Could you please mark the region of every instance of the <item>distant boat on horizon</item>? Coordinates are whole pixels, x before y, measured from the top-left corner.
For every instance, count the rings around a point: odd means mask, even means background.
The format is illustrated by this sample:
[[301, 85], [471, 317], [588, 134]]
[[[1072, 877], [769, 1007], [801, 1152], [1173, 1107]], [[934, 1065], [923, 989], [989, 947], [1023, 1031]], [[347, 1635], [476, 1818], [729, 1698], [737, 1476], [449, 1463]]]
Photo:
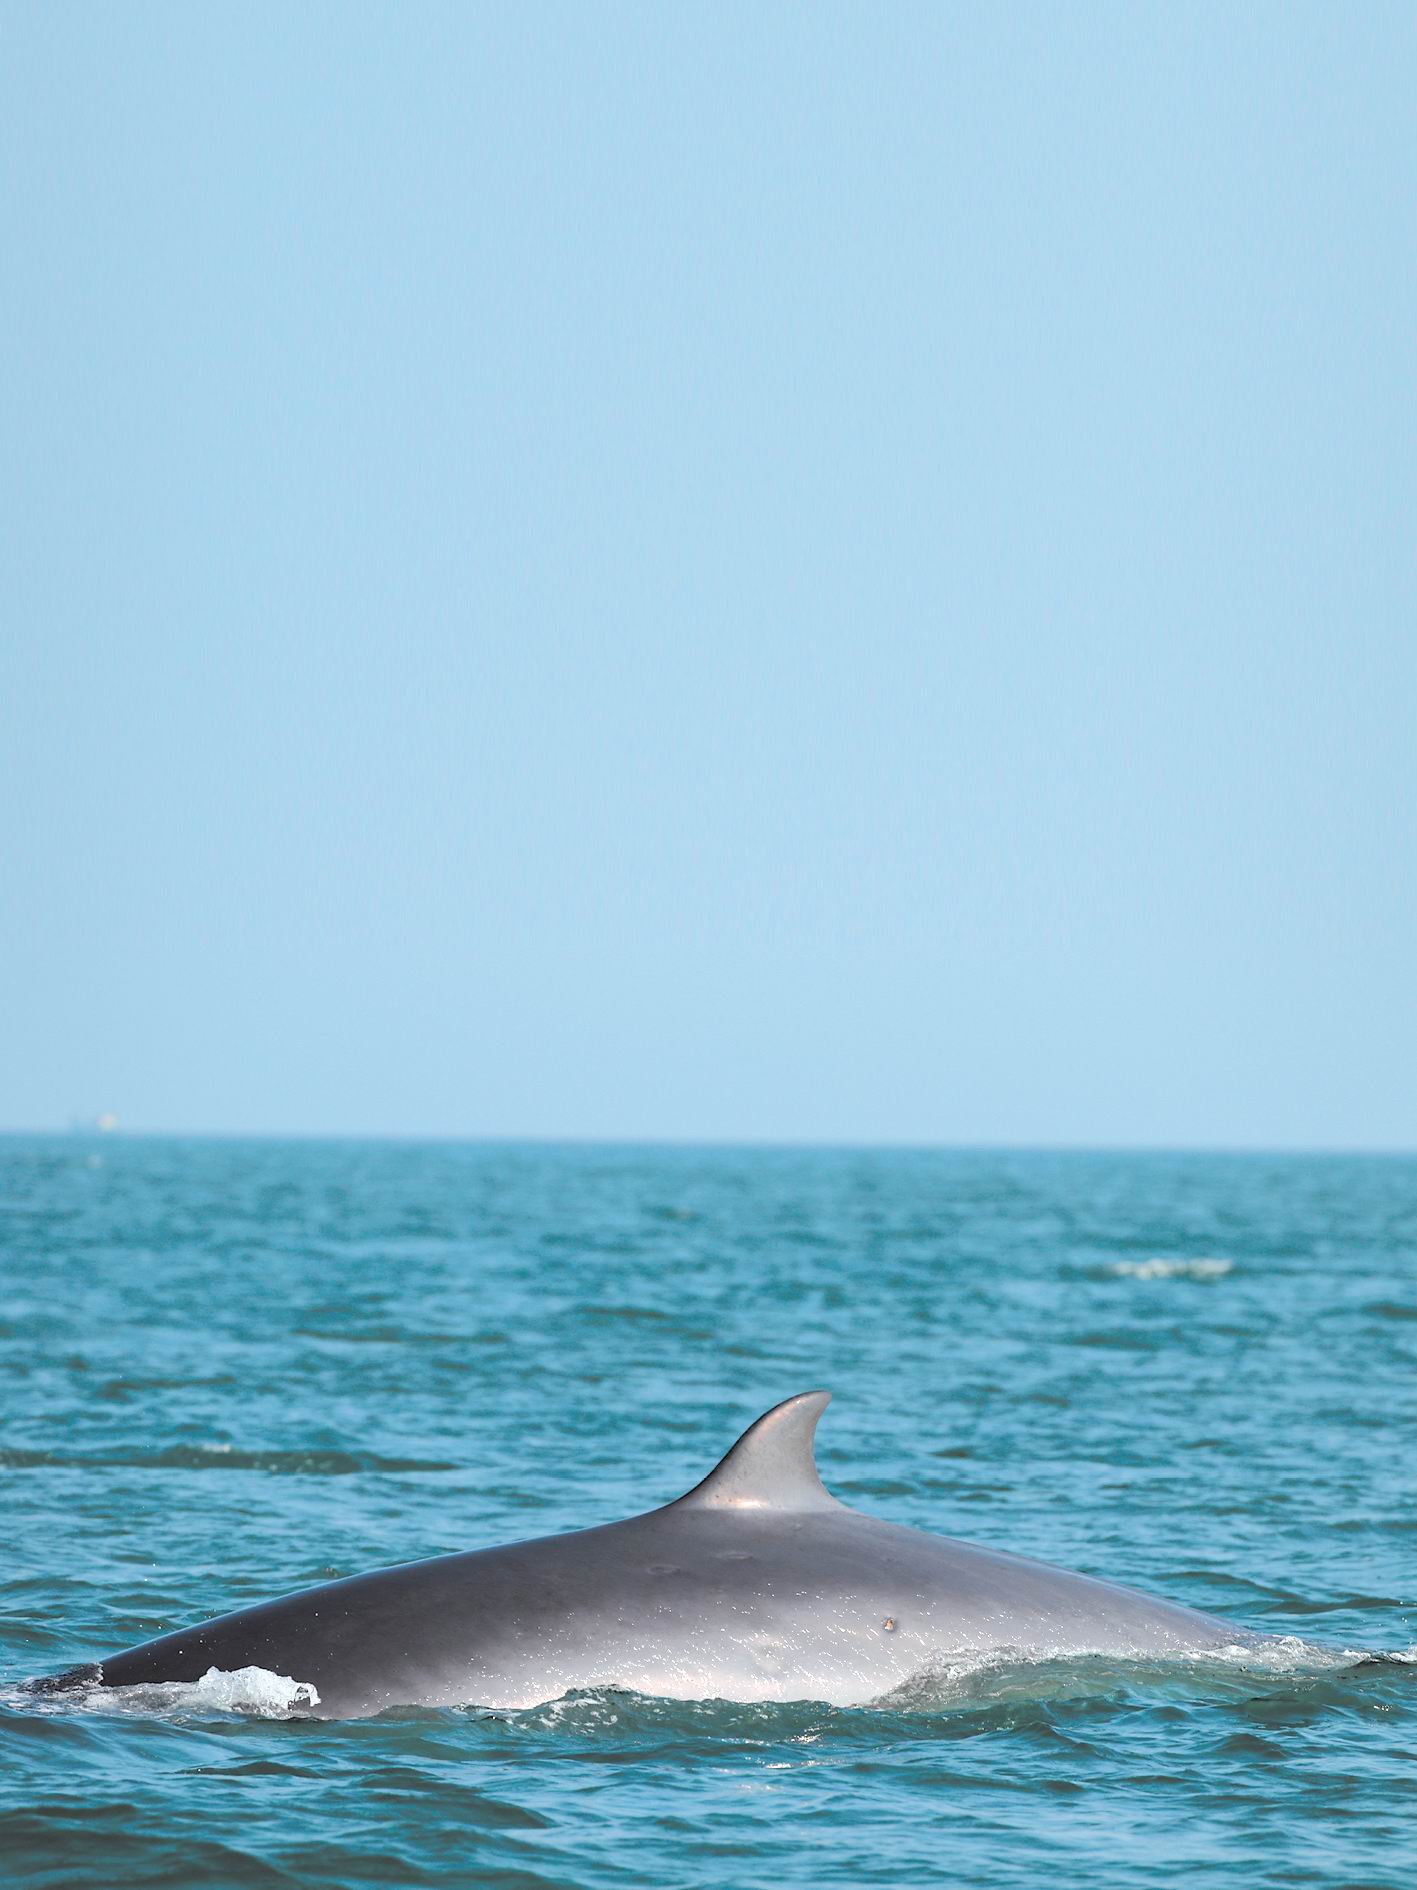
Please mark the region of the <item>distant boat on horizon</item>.
[[91, 1117], [70, 1118], [69, 1132], [77, 1135], [98, 1134], [109, 1134], [117, 1131], [120, 1125], [117, 1113], [106, 1111]]

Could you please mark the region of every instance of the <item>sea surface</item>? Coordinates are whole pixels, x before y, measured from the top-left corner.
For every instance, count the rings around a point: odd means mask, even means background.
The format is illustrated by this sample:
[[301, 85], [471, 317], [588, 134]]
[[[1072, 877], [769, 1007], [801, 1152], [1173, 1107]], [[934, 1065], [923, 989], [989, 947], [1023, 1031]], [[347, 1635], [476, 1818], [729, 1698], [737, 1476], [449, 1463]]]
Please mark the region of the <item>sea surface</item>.
[[[1410, 1886], [1417, 1880], [1417, 1161], [1405, 1158], [811, 1151], [145, 1140], [0, 1139], [0, 1876], [23, 1886], [691, 1886]], [[699, 1479], [752, 1419], [781, 1397], [820, 1385], [836, 1393], [817, 1438], [827, 1486], [865, 1511], [1130, 1582], [1286, 1638], [1268, 1660], [1159, 1669], [982, 1657], [925, 1674], [908, 1699], [865, 1708], [670, 1702], [607, 1690], [520, 1712], [402, 1711], [351, 1724], [312, 1722], [278, 1675], [103, 1697], [30, 1694], [22, 1682], [234, 1607], [378, 1565], [617, 1519], [673, 1498]]]

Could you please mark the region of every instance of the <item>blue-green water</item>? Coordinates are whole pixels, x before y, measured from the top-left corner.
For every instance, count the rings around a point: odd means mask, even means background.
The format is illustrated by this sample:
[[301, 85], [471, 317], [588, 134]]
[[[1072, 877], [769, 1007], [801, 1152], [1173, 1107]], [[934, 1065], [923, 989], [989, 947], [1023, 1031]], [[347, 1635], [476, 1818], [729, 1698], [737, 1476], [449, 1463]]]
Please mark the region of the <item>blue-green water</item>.
[[[11, 1139], [0, 1143], [0, 1469], [4, 1507], [0, 1866], [22, 1884], [669, 1886], [976, 1884], [1409, 1885], [1417, 1875], [1417, 1665], [1397, 1658], [1355, 1667], [1359, 1651], [1406, 1655], [1417, 1640], [1417, 1162], [1401, 1159], [725, 1151]], [[515, 1714], [409, 1711], [344, 1725], [224, 1708], [210, 1691], [147, 1701], [38, 1700], [13, 1684], [223, 1610], [379, 1564], [620, 1518], [680, 1494], [768, 1404], [819, 1383], [837, 1394], [818, 1437], [825, 1481], [862, 1510], [1111, 1576], [1293, 1639], [1272, 1668], [1153, 1671], [999, 1663], [934, 1676], [907, 1710], [672, 1703], [606, 1692]]]

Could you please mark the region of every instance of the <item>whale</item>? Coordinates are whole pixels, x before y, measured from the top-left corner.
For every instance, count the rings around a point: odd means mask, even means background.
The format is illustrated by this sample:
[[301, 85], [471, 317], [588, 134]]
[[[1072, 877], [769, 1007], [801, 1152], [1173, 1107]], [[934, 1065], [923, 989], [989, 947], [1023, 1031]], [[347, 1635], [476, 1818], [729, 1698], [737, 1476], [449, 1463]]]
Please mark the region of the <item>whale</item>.
[[831, 1394], [812, 1390], [778, 1404], [752, 1424], [704, 1480], [671, 1503], [627, 1520], [533, 1540], [448, 1554], [328, 1583], [181, 1629], [57, 1677], [112, 1689], [198, 1681], [260, 1668], [296, 1683], [303, 1709], [321, 1718], [360, 1718], [398, 1707], [527, 1708], [585, 1689], [616, 1689], [680, 1700], [805, 1701], [857, 1707], [884, 1701], [945, 1661], [1002, 1653], [1025, 1661], [1096, 1655], [1159, 1662], [1241, 1652], [1271, 1638], [1116, 1583], [868, 1516], [832, 1497], [817, 1474], [813, 1433]]

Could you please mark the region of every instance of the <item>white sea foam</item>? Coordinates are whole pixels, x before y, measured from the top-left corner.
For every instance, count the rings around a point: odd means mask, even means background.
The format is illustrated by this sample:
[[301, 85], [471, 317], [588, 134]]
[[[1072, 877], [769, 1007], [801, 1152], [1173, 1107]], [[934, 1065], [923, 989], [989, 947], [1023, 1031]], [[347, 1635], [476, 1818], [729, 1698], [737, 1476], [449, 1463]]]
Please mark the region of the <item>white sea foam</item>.
[[319, 1693], [312, 1683], [298, 1681], [289, 1676], [282, 1676], [258, 1666], [250, 1666], [227, 1673], [213, 1667], [191, 1688], [196, 1705], [261, 1717], [282, 1717], [309, 1709], [319, 1703]]
[[171, 1718], [218, 1712], [254, 1718], [279, 1719], [305, 1715], [320, 1702], [316, 1686], [257, 1666], [250, 1666], [227, 1672], [212, 1666], [198, 1681], [112, 1687], [102, 1685], [95, 1668], [57, 1686], [6, 1689], [6, 1703], [46, 1713], [89, 1711], [147, 1718]]
[[1124, 1260], [1116, 1262], [1110, 1269], [1115, 1277], [1145, 1280], [1184, 1279], [1207, 1281], [1223, 1278], [1233, 1270], [1234, 1262], [1230, 1258], [1213, 1257], [1191, 1258], [1157, 1256], [1143, 1260]]

